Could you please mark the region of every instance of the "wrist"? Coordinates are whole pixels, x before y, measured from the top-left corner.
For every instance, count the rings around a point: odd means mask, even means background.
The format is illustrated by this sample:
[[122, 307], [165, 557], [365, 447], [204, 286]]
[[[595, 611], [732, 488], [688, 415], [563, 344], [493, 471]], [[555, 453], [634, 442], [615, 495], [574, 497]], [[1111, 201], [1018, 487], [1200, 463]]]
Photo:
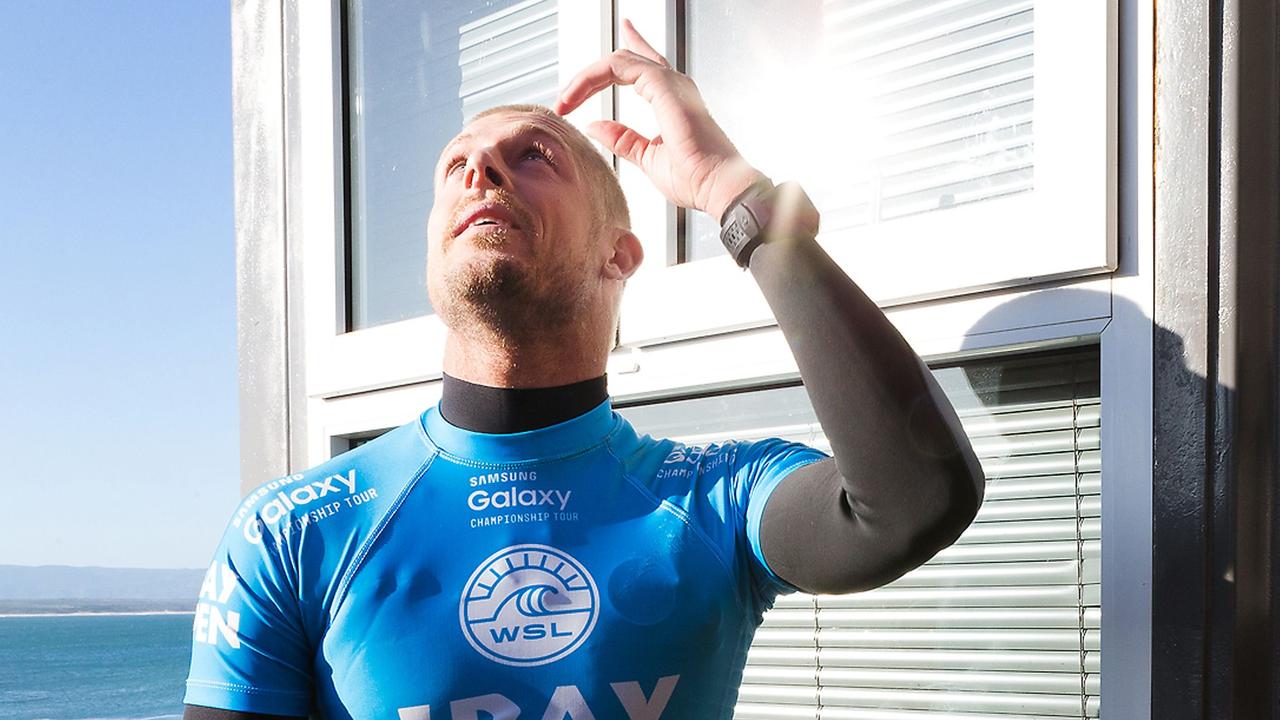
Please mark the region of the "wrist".
[[724, 214], [740, 195], [755, 185], [770, 181], [766, 175], [753, 167], [740, 158], [720, 168], [714, 175], [715, 181], [704, 211], [718, 222], [722, 222]]

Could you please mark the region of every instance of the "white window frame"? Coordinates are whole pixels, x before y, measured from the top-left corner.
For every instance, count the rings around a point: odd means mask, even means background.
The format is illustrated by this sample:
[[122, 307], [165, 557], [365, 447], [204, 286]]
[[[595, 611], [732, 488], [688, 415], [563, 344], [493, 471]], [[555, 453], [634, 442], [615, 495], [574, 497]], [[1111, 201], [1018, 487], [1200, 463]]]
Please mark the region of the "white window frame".
[[[856, 228], [838, 236], [820, 235], [819, 243], [881, 307], [1113, 271], [1117, 263], [1115, 228], [1116, 158], [1117, 0], [1092, 0], [1084, 3], [1037, 2], [1035, 6], [1035, 189], [1031, 192]], [[645, 246], [646, 262], [631, 280], [622, 307], [621, 338], [624, 345], [637, 346], [772, 324], [772, 316], [754, 281], [735, 266], [726, 255], [675, 265], [673, 210], [637, 169], [625, 163], [619, 173], [632, 208], [633, 227]], [[670, 58], [676, 3], [647, 0], [618, 0], [619, 17], [628, 17], [656, 48]], [[635, 93], [623, 88], [618, 95], [618, 120], [651, 137], [657, 130], [650, 110]], [[985, 263], [973, 263], [973, 247], [982, 247]], [[1030, 232], [1038, 238], [1033, 246], [1024, 241]], [[941, 237], [952, 238], [946, 243], [921, 241]], [[886, 271], [909, 266], [910, 273]], [[856, 233], [858, 243], [847, 242]]]
[[[1106, 237], [1106, 258], [1091, 269], [1062, 270], [1086, 262], [1071, 248], [1009, 281], [914, 295], [904, 290], [882, 301], [890, 318], [925, 360], [936, 361], [1098, 341], [1102, 356], [1103, 446], [1103, 600], [1102, 717], [1150, 717], [1151, 585], [1132, 578], [1150, 578], [1152, 203], [1149, 170], [1152, 160], [1152, 43], [1153, 9], [1147, 0], [1126, 0], [1135, 31], [1132, 126], [1131, 225], [1118, 241], [1115, 228], [1115, 0], [1083, 4], [1106, 17], [1106, 38], [1089, 42], [1091, 58], [1105, 57], [1105, 71], [1094, 66], [1074, 78], [1105, 110], [1106, 124], [1087, 145], [1106, 148], [1107, 165], [1089, 177], [1106, 177], [1105, 200], [1095, 199], [1088, 228], [1071, 237]], [[407, 423], [439, 398], [444, 329], [435, 317], [418, 318], [345, 333], [342, 86], [338, 1], [289, 4], [297, 88], [298, 134], [289, 138], [288, 157], [298, 182], [288, 188], [291, 262], [302, 262], [301, 287], [290, 288], [288, 303], [302, 305], [304, 344], [303, 356], [290, 371], [306, 379], [306, 456], [311, 466], [329, 458], [345, 437]], [[652, 215], [635, 193], [636, 177], [624, 169], [623, 183], [636, 198], [637, 228], [648, 243], [648, 272], [665, 274], [669, 296], [684, 298], [677, 313], [667, 303], [648, 310], [640, 306], [659, 278], [629, 284], [625, 308], [630, 341], [611, 355], [609, 385], [616, 402], [675, 397], [712, 388], [747, 387], [798, 375], [793, 358], [749, 277], [720, 258], [680, 267], [658, 267], [668, 251], [666, 202]], [[608, 1], [561, 0], [563, 34], [584, 38], [583, 44], [561, 47], [561, 80], [609, 49], [612, 23]], [[664, 51], [666, 7], [657, 26], [640, 0], [617, 0], [617, 5]], [[683, 291], [699, 281], [731, 301], [697, 309]], [[606, 92], [574, 116], [578, 122], [612, 115], [613, 99]], [[1002, 316], [1000, 326], [974, 326], [995, 307], [1015, 300], [1021, 312]], [[1089, 290], [1087, 303], [1066, 305], [1062, 291]], [[857, 260], [827, 248], [857, 278]], [[1111, 305], [1120, 300], [1136, 311], [1116, 313]], [[1117, 272], [1093, 277], [1069, 277], [1110, 269]], [[646, 232], [645, 222], [660, 224], [660, 232]], [[625, 114], [627, 91], [617, 95]], [[1117, 244], [1124, 247], [1117, 267]]]

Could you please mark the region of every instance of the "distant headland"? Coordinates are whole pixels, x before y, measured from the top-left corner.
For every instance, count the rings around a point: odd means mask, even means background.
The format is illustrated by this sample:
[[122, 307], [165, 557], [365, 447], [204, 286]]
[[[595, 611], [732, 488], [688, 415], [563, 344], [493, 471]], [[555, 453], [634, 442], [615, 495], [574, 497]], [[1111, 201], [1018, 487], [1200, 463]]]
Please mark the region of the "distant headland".
[[0, 616], [11, 615], [133, 614], [144, 613], [192, 612], [204, 573], [202, 569], [156, 569], [88, 567], [47, 565], [42, 566], [0, 565]]

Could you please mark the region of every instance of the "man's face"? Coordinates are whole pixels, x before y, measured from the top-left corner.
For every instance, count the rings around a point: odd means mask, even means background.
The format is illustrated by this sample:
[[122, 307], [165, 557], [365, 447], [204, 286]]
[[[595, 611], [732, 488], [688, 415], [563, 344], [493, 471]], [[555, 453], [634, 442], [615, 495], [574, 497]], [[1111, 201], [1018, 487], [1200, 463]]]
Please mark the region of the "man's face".
[[433, 306], [447, 325], [456, 330], [455, 322], [482, 321], [506, 335], [517, 335], [567, 322], [594, 301], [600, 285], [600, 229], [591, 192], [558, 121], [536, 114], [504, 112], [476, 119], [446, 147], [435, 170], [435, 198], [428, 224], [428, 290]]

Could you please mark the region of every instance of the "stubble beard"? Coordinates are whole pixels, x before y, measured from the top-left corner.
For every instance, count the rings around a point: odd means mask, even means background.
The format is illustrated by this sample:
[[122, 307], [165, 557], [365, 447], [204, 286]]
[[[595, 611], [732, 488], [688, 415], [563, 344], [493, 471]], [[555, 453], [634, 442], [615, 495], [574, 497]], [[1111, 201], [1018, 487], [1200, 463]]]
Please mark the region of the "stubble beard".
[[[562, 282], [539, 282], [528, 265], [504, 254], [483, 251], [444, 277], [444, 295], [436, 305], [436, 311], [450, 329], [467, 335], [477, 330], [515, 345], [560, 334], [585, 312], [580, 288], [569, 288]], [[506, 242], [506, 231], [496, 230], [474, 239], [478, 247], [498, 246]]]

